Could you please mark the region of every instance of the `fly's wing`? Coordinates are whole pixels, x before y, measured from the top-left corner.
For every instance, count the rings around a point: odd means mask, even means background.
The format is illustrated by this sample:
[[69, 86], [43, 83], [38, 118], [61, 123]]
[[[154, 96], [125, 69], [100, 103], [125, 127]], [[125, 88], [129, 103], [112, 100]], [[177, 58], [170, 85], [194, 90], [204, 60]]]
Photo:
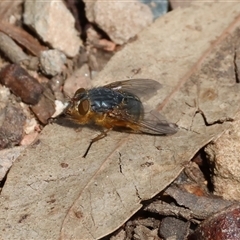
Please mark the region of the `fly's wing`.
[[157, 90], [161, 88], [161, 84], [158, 82], [154, 80], [150, 79], [129, 79], [131, 80], [126, 80], [114, 82], [106, 85], [103, 87], [109, 88], [116, 91], [123, 92], [128, 92], [133, 94], [142, 99], [146, 100], [154, 95], [157, 91]]
[[144, 113], [142, 119], [137, 120], [132, 117], [135, 117], [131, 115], [126, 111], [121, 111], [120, 109], [116, 110], [111, 111], [111, 118], [114, 118], [123, 121], [125, 121], [127, 127], [133, 130], [133, 132], [143, 133], [155, 135], [170, 135], [176, 133], [178, 130], [178, 126], [175, 124], [167, 121], [161, 114], [156, 111], [153, 110], [147, 113]]
[[141, 132], [156, 135], [168, 135], [175, 134], [178, 130], [178, 126], [174, 123], [168, 122], [165, 118], [164, 116], [163, 116], [158, 112], [154, 110], [152, 110], [152, 111], [145, 113], [143, 119], [138, 122], [139, 129]]

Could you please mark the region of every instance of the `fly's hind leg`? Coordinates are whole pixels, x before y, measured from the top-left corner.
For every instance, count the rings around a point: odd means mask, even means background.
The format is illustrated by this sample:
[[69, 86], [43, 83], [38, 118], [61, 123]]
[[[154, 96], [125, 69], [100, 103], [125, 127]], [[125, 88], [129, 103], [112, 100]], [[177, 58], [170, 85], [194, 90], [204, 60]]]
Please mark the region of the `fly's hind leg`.
[[107, 133], [113, 129], [111, 128], [107, 129], [106, 131], [104, 131], [96, 137], [92, 139], [84, 155], [83, 154], [83, 158], [87, 158], [86, 157], [93, 143], [98, 141], [98, 140], [102, 139], [107, 136]]

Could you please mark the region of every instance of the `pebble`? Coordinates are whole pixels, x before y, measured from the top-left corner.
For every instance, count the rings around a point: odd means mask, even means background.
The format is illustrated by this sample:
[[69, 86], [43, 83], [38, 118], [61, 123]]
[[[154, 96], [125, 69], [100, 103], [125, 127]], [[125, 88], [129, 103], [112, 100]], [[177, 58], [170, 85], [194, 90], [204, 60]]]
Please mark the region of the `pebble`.
[[41, 68], [43, 72], [44, 73], [51, 76], [54, 76], [61, 73], [62, 71], [63, 66], [66, 62], [67, 59], [65, 55], [61, 51], [54, 49], [56, 50], [50, 50], [42, 51], [40, 55], [40, 60]]
[[57, 49], [65, 53], [69, 57], [73, 57], [78, 54], [79, 49], [82, 44], [79, 35], [74, 26], [75, 22], [74, 18], [70, 12], [66, 7], [62, 1], [56, 1], [52, 0], [44, 1], [30, 0], [26, 0], [24, 6], [24, 23], [33, 29], [41, 37], [44, 42], [49, 44], [53, 48]]
[[125, 43], [136, 35], [142, 30], [153, 22], [153, 14], [148, 6], [136, 0], [129, 2], [123, 2], [116, 0], [111, 1], [110, 5], [108, 1], [98, 0], [94, 2], [84, 0], [86, 7], [86, 13], [87, 17], [90, 22], [95, 22], [102, 30], [106, 32], [113, 42], [121, 45]]

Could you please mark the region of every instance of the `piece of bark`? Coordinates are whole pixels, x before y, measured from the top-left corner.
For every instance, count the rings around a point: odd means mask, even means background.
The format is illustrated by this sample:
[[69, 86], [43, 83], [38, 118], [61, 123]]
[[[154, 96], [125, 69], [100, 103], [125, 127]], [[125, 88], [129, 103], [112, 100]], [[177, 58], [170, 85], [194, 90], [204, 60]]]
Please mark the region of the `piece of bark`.
[[162, 201], [156, 201], [158, 202], [154, 202], [143, 208], [145, 211], [149, 211], [149, 212], [158, 214], [161, 216], [167, 216], [180, 217], [184, 219], [189, 220], [195, 223], [197, 222], [197, 223], [199, 222], [194, 219], [194, 215], [191, 210], [181, 207], [177, 206], [173, 204], [169, 204]]
[[1, 69], [0, 74], [0, 83], [11, 89], [10, 90], [17, 96], [20, 97], [23, 102], [29, 104], [34, 105], [38, 103], [41, 96], [43, 92], [43, 88], [42, 86], [36, 79], [29, 75], [29, 73], [23, 68], [19, 65], [15, 64], [10, 64]]
[[50, 118], [51, 118], [55, 111], [55, 107], [54, 102], [52, 99], [50, 99], [43, 94], [40, 99], [38, 103], [30, 107], [31, 109], [34, 113], [40, 122], [44, 124], [47, 124]]
[[197, 196], [195, 195], [182, 190], [176, 187], [171, 187], [170, 185], [170, 187], [166, 189], [165, 193], [169, 195], [175, 199], [178, 205], [183, 206], [186, 208], [190, 209], [192, 212], [192, 216], [199, 219], [204, 219], [213, 214], [219, 211], [224, 208], [233, 204], [233, 202], [212, 196], [204, 197], [206, 196]]
[[43, 51], [47, 49], [46, 47], [41, 45], [38, 40], [31, 35], [23, 29], [15, 26], [4, 21], [1, 21], [0, 24], [0, 31], [4, 33], [13, 39], [17, 42], [23, 47], [29, 50], [33, 55], [38, 56], [39, 56], [41, 51]]
[[29, 59], [28, 55], [25, 54], [20, 46], [17, 45], [10, 37], [5, 34], [1, 32], [0, 33], [0, 49], [5, 55], [12, 63], [19, 63], [25, 60], [27, 60]]
[[14, 15], [14, 13], [16, 13], [17, 8], [20, 7], [23, 2], [23, 0], [13, 1], [6, 1], [2, 0], [4, 1], [0, 1], [0, 19], [4, 21], [10, 20], [8, 19], [12, 16], [10, 15]]
[[150, 229], [144, 226], [140, 225], [141, 226], [137, 226], [134, 230], [133, 238], [131, 239], [136, 240], [155, 240], [159, 239], [160, 240], [158, 237], [157, 233], [157, 229], [150, 230]]

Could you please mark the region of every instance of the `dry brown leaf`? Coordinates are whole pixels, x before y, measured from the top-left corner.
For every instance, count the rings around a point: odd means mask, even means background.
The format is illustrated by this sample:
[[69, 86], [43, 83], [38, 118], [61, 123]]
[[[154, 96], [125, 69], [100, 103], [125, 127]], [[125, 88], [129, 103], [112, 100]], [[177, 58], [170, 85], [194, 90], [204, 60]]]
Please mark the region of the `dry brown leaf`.
[[[86, 159], [81, 157], [85, 151], [91, 138], [97, 133], [91, 129], [83, 128], [81, 132], [77, 132], [73, 129], [54, 124], [46, 127], [35, 145], [27, 149], [15, 163], [10, 172], [1, 194], [0, 206], [2, 217], [0, 221], [1, 231], [1, 238], [76, 239], [98, 239], [113, 231], [123, 224], [126, 220], [142, 207], [141, 201], [149, 199], [161, 191], [176, 178], [185, 165], [195, 154], [201, 148], [215, 137], [221, 134], [231, 124], [225, 120], [233, 118], [239, 109], [240, 87], [235, 78], [234, 52], [237, 45], [232, 44], [234, 39], [229, 36], [240, 24], [240, 5], [236, 3], [226, 3], [204, 4], [183, 9], [178, 9], [157, 20], [151, 27], [142, 32], [137, 41], [130, 44], [115, 55], [96, 81], [96, 85], [101, 85], [113, 81], [124, 79], [134, 69], [142, 68], [138, 78], [151, 78], [160, 81], [164, 86], [157, 95], [150, 99], [148, 104], [154, 107], [158, 104], [158, 109], [170, 120], [178, 123], [182, 129], [175, 135], [167, 137], [159, 137], [112, 132], [105, 138], [93, 145]], [[239, 40], [239, 32], [235, 32], [235, 38]], [[198, 113], [199, 109], [204, 113], [204, 117]], [[184, 128], [193, 130], [187, 132]]]
[[0, 151], [0, 160], [1, 158], [0, 165], [0, 181], [4, 181], [3, 180], [6, 175], [6, 174], [9, 170], [9, 169], [12, 165], [12, 164], [15, 160], [25, 148], [24, 146], [17, 146], [19, 147], [14, 147], [9, 149], [5, 149]]

